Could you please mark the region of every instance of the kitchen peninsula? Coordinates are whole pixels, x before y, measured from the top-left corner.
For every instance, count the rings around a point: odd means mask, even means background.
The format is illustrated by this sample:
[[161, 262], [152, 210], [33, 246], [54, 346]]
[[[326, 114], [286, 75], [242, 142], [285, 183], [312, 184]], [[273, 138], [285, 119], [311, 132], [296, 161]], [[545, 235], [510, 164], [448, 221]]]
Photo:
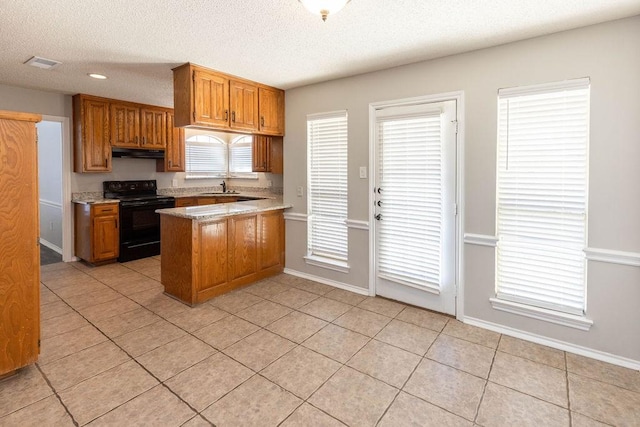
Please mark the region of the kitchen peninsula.
[[161, 217], [161, 280], [166, 293], [190, 305], [197, 304], [234, 289], [280, 273], [284, 270], [284, 209], [291, 207], [280, 200], [266, 199], [249, 201], [157, 210]]

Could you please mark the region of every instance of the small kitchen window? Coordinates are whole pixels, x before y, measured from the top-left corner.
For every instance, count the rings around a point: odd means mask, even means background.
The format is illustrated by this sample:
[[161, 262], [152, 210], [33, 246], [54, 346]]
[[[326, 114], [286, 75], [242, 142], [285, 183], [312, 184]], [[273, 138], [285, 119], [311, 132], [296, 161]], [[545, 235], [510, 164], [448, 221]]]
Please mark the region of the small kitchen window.
[[238, 136], [228, 142], [217, 136], [205, 134], [197, 134], [187, 138], [185, 142], [186, 168], [186, 179], [224, 178], [242, 178], [257, 179], [257, 173], [252, 172], [252, 135], [246, 135]]

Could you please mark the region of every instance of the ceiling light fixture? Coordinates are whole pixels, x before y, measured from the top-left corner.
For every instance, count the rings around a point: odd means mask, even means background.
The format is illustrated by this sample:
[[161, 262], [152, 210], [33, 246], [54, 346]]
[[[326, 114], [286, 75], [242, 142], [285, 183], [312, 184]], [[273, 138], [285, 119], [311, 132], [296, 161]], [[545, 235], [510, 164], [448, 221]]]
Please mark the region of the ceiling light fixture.
[[299, 0], [303, 5], [306, 8], [312, 13], [317, 15], [319, 13], [323, 21], [326, 21], [328, 15], [332, 15], [336, 13], [342, 9], [350, 0]]
[[99, 79], [102, 80], [107, 79], [107, 76], [100, 74], [92, 73], [90, 73], [87, 75], [95, 79]]

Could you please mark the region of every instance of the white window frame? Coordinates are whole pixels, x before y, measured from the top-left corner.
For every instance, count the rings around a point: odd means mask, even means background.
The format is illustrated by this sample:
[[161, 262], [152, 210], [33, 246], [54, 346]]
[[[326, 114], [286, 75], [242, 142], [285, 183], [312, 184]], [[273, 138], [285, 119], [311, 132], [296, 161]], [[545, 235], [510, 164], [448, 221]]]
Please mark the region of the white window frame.
[[[258, 179], [258, 173], [252, 171], [253, 163], [252, 164], [253, 148], [253, 135], [243, 135], [233, 138], [228, 145], [228, 178], [235, 178]], [[245, 167], [240, 169], [235, 169], [234, 154], [235, 150], [239, 147], [243, 151], [248, 151], [248, 157], [245, 152], [244, 159], [249, 164], [242, 165]]]
[[[307, 209], [308, 215], [307, 254], [304, 258], [307, 264], [345, 273], [349, 272], [348, 255], [348, 228], [346, 223], [348, 214], [348, 114], [346, 110], [307, 115], [307, 162], [308, 188]], [[336, 126], [340, 134], [335, 138], [324, 136], [316, 137], [318, 130], [322, 131], [322, 123], [327, 123], [332, 121], [337, 122]], [[329, 143], [333, 146], [329, 151], [313, 147], [320, 142]], [[322, 184], [317, 178], [324, 173], [332, 179], [326, 184]], [[324, 154], [326, 167], [322, 168], [316, 153]], [[333, 237], [329, 240], [322, 238], [321, 231], [326, 231]], [[326, 156], [328, 152], [335, 157], [326, 162]], [[324, 197], [320, 198], [315, 193], [322, 193]], [[318, 201], [324, 199], [324, 204]]]
[[[540, 85], [502, 89], [498, 90], [498, 115], [496, 197], [496, 227], [498, 242], [496, 246], [496, 297], [489, 299], [495, 309], [584, 330], [588, 330], [593, 322], [585, 317], [587, 296], [587, 262], [584, 252], [587, 246], [587, 232], [589, 151], [589, 100], [590, 82], [588, 78], [583, 78]], [[503, 166], [508, 157], [502, 155], [508, 147], [508, 140], [503, 137], [500, 126], [501, 121], [509, 117], [502, 117], [501, 106], [509, 109], [507, 100], [520, 99], [524, 101], [534, 102], [537, 96], [542, 97], [546, 94], [557, 94], [561, 93], [578, 94], [577, 90], [585, 90], [582, 95], [586, 100], [586, 123], [583, 160], [577, 162], [579, 172], [572, 177], [575, 183], [575, 177], [584, 174], [584, 181], [579, 181], [584, 191], [569, 195], [578, 197], [578, 206], [583, 206], [583, 210], [567, 204], [566, 199], [555, 203], [550, 199], [549, 205], [537, 206], [536, 209], [542, 208], [543, 220], [547, 217], [546, 221], [560, 221], [547, 215], [554, 215], [550, 208], [561, 206], [562, 211], [555, 211], [571, 217], [573, 228], [564, 230], [571, 235], [563, 239], [559, 239], [560, 233], [553, 237], [544, 236], [544, 231], [530, 231], [534, 228], [528, 223], [518, 223], [517, 231], [501, 231], [501, 223], [505, 224], [506, 230], [515, 225], [512, 213], [504, 213], [501, 207], [509, 207], [513, 210], [512, 203], [506, 204], [501, 203], [501, 187], [505, 187], [506, 195], [510, 196], [528, 194], [532, 191], [536, 191], [535, 187], [530, 187], [532, 181], [507, 181], [503, 180], [514, 180], [513, 175], [509, 176]], [[533, 288], [529, 288], [530, 292], [518, 291], [518, 287], [526, 286], [519, 282], [515, 284], [506, 282], [505, 287], [501, 287], [501, 275], [508, 270], [501, 270], [501, 265], [513, 268], [514, 263], [508, 259], [518, 253], [503, 248], [513, 243], [519, 241], [516, 245], [525, 244], [522, 248], [539, 244], [543, 247], [558, 248], [562, 251], [567, 251], [574, 257], [573, 268], [582, 275], [582, 301], [575, 297], [573, 301], [567, 300], [563, 303], [559, 298], [553, 297], [546, 301], [542, 296], [546, 290], [537, 291]], [[510, 190], [506, 185], [511, 182], [515, 182], [511, 185], [527, 185], [525, 193]], [[533, 279], [542, 272], [528, 273], [536, 268], [531, 262], [527, 270], [514, 273], [523, 275], [530, 274]], [[528, 235], [518, 234], [522, 226]], [[570, 269], [571, 261], [567, 259], [564, 265]], [[523, 219], [527, 221], [528, 212], [525, 208]], [[575, 284], [567, 284], [569, 290], [573, 285], [574, 290], [578, 289]], [[557, 261], [563, 262], [563, 255], [558, 255]], [[510, 155], [515, 159], [523, 159], [515, 154]], [[536, 169], [528, 171], [521, 168], [523, 175]], [[566, 185], [570, 183], [566, 177], [562, 182]], [[576, 249], [577, 241], [581, 245], [580, 249]], [[544, 222], [547, 227], [554, 222]], [[540, 292], [540, 298], [535, 297], [536, 292]], [[539, 285], [550, 286], [542, 281]], [[501, 251], [501, 240], [504, 240], [503, 246]], [[583, 228], [575, 227], [579, 223]], [[561, 197], [566, 197], [564, 190]], [[504, 262], [501, 253], [506, 257]], [[530, 255], [526, 255], [528, 259], [532, 259]], [[573, 280], [581, 278], [574, 276]], [[527, 297], [527, 292], [533, 296]], [[536, 190], [542, 192], [544, 188]]]
[[[231, 141], [227, 142], [218, 136], [203, 132], [192, 135], [185, 139], [186, 149], [186, 174], [185, 179], [237, 178], [242, 179], [258, 179], [258, 173], [251, 171], [252, 167], [252, 151], [253, 137], [250, 135], [242, 135], [234, 137]], [[190, 163], [189, 148], [189, 144], [206, 144], [208, 143], [214, 143], [222, 145], [224, 153], [219, 154], [223, 156], [224, 170], [220, 170], [220, 172], [212, 171], [193, 172], [189, 170]], [[233, 169], [233, 163], [232, 159], [234, 144], [242, 144], [243, 148], [249, 150], [249, 171], [245, 170], [238, 171]], [[247, 137], [251, 140], [246, 141]]]

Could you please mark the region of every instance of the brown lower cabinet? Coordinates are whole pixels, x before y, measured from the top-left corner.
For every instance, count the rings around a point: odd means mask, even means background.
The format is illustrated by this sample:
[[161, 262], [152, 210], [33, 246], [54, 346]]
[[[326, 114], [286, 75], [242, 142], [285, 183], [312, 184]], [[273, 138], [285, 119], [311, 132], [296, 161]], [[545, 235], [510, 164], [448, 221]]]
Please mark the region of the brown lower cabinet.
[[177, 197], [175, 200], [175, 207], [187, 207], [207, 205], [213, 204], [224, 203], [230, 203], [237, 202], [238, 199], [235, 197], [225, 196], [221, 197], [209, 196], [194, 196], [192, 197]]
[[234, 289], [282, 272], [284, 268], [284, 223], [283, 210], [269, 211], [201, 221], [166, 215], [161, 215], [161, 281], [165, 288], [165, 292], [190, 305], [197, 304]]
[[[40, 265], [37, 163], [37, 143], [36, 123], [41, 119], [40, 115], [0, 111], [0, 197], [2, 201], [0, 205], [0, 234], [2, 241], [0, 248], [0, 378], [11, 374], [17, 369], [36, 362], [40, 351]], [[12, 399], [8, 396], [0, 399]]]
[[80, 258], [92, 264], [102, 264], [116, 261], [119, 254], [119, 207], [117, 203], [110, 203], [106, 204], [75, 204], [75, 255]]

